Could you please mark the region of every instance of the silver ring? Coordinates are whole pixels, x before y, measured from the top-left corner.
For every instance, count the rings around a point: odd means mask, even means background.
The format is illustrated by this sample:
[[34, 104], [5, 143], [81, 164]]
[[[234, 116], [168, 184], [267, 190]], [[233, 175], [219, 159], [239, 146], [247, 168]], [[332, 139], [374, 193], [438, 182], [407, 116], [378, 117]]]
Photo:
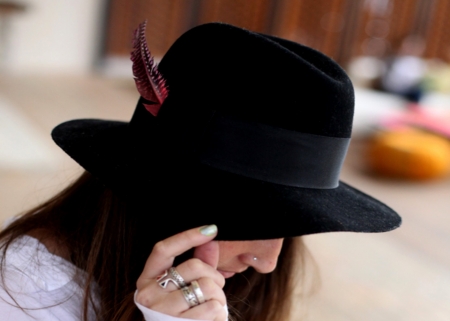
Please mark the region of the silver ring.
[[179, 288], [187, 286], [186, 282], [185, 281], [173, 266], [169, 270], [169, 274], [171, 275], [173, 279], [177, 281], [179, 285]]
[[184, 280], [181, 276], [176, 270], [175, 268], [171, 267], [170, 269], [165, 271], [163, 275], [157, 277], [156, 281], [157, 281], [159, 285], [163, 288], [166, 288], [169, 282], [170, 282], [174, 283], [177, 288], [179, 289], [186, 286], [186, 284]]
[[200, 304], [205, 302], [205, 299], [202, 291], [197, 281], [195, 280], [193, 281], [192, 281], [189, 287], [191, 288], [197, 298], [197, 299], [199, 303]]
[[197, 298], [197, 297], [193, 291], [190, 286], [186, 286], [180, 289], [183, 295], [189, 306], [189, 307], [193, 307], [198, 305], [200, 304]]

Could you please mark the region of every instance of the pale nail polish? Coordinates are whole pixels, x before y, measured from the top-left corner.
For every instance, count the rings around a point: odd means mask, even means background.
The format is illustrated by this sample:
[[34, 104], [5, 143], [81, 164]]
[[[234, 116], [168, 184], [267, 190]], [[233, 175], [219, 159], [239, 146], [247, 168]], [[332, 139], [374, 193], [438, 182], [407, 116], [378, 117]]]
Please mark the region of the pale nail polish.
[[200, 233], [206, 236], [211, 236], [216, 234], [217, 232], [217, 226], [213, 224], [214, 225], [203, 226], [205, 227], [200, 228]]

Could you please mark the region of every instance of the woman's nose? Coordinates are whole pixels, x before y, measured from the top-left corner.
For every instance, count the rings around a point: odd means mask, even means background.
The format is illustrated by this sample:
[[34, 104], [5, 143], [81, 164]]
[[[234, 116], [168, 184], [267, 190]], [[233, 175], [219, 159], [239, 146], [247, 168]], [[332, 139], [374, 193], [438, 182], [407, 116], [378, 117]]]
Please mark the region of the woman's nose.
[[251, 245], [254, 247], [249, 251], [245, 258], [247, 262], [246, 263], [254, 268], [257, 272], [262, 273], [269, 273], [273, 271], [276, 267], [278, 259], [279, 254], [280, 254], [283, 242], [283, 239], [275, 239], [271, 240], [267, 240], [257, 241]]

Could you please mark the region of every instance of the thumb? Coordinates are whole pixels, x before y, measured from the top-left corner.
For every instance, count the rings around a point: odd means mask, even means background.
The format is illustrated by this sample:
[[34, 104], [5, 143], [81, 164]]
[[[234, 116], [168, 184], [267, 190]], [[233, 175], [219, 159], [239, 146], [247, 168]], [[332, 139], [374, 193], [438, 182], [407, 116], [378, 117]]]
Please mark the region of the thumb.
[[219, 245], [217, 241], [211, 241], [209, 242], [201, 245], [195, 248], [193, 256], [195, 258], [197, 258], [216, 269], [218, 264], [219, 258]]

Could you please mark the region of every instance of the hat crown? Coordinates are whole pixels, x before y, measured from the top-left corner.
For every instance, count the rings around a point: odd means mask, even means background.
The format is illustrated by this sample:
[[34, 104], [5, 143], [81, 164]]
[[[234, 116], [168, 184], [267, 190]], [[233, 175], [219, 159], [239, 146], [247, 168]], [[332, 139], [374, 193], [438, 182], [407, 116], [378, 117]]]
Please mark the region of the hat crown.
[[208, 23], [191, 29], [176, 40], [160, 62], [159, 69], [166, 79], [169, 87], [169, 95], [162, 107], [158, 117], [170, 119], [183, 119], [177, 124], [185, 131], [183, 124], [187, 124], [189, 128], [200, 127], [210, 116], [212, 111], [250, 121], [257, 122], [304, 133], [335, 137], [351, 137], [354, 103], [354, 95], [352, 83], [343, 69], [330, 58], [315, 50], [297, 43], [275, 37], [254, 32], [223, 23]]
[[[58, 125], [51, 134], [57, 144], [87, 170], [124, 195], [132, 208], [130, 213], [143, 222], [142, 226], [152, 226], [151, 233], [160, 233], [161, 239], [187, 229], [207, 224], [219, 225], [218, 240], [250, 240], [296, 236], [314, 233], [337, 231], [377, 232], [386, 231], [399, 226], [401, 219], [392, 209], [367, 195], [339, 181], [339, 173], [351, 132], [354, 104], [354, 94], [351, 81], [341, 67], [331, 59], [315, 50], [293, 42], [220, 23], [211, 23], [196, 27], [182, 35], [170, 48], [160, 63], [159, 70], [167, 82], [169, 93], [156, 117], [144, 107], [144, 99], [140, 100], [130, 123], [105, 120], [74, 120]], [[258, 220], [258, 228], [253, 222], [262, 212], [274, 215], [274, 219]], [[167, 224], [166, 214], [177, 215], [171, 224]], [[184, 215], [185, 210], [192, 210], [196, 215]], [[297, 224], [287, 224], [294, 218]]]

